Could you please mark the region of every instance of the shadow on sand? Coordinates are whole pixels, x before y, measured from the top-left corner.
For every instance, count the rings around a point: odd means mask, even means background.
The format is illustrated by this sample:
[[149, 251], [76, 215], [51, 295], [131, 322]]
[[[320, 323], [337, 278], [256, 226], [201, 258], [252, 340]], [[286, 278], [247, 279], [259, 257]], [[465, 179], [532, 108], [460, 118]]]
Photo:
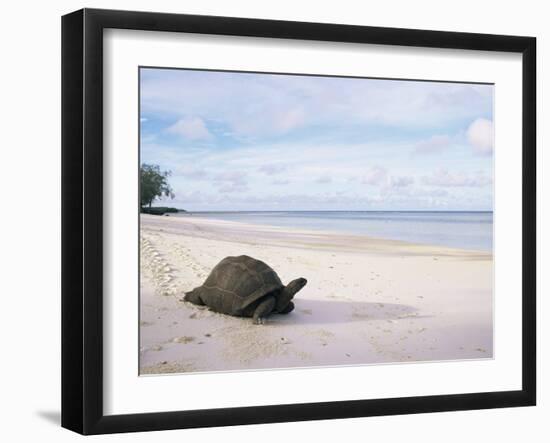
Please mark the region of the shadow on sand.
[[361, 302], [335, 299], [333, 300], [310, 300], [297, 298], [295, 301], [295, 309], [289, 315], [274, 315], [270, 316], [268, 322], [275, 325], [296, 324], [320, 324], [343, 323], [360, 321], [383, 320], [397, 320], [409, 318], [421, 318], [426, 316], [418, 315], [418, 309], [412, 306], [402, 304], [378, 302]]

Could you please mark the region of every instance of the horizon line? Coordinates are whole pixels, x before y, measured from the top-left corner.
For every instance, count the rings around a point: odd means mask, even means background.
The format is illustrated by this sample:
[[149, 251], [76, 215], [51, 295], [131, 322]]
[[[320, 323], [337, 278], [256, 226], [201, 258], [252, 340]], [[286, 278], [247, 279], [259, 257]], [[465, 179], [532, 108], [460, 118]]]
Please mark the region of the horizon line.
[[[180, 208], [175, 208], [179, 211], [192, 212], [223, 212], [228, 213], [251, 212], [477, 212], [481, 213], [494, 212], [493, 209], [474, 210], [462, 209], [445, 210], [403, 209], [387, 209], [389, 210], [381, 209], [372, 210], [354, 209], [321, 209], [315, 210], [307, 209], [309, 210], [286, 209], [277, 209], [269, 210], [269, 209], [253, 210], [249, 209], [243, 210], [211, 209], [207, 210], [192, 210]], [[162, 205], [157, 207], [163, 207]]]

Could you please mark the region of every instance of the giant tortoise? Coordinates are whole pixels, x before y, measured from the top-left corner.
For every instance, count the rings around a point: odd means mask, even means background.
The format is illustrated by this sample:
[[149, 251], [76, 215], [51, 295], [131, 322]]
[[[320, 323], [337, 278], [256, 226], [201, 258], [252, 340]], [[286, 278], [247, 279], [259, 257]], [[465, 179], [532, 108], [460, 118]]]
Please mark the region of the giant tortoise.
[[213, 269], [204, 284], [185, 294], [184, 300], [199, 305], [206, 305], [213, 311], [240, 317], [252, 317], [255, 324], [263, 324], [267, 316], [273, 313], [286, 314], [295, 309], [292, 299], [297, 292], [305, 286], [308, 281], [304, 278], [299, 278], [292, 281], [287, 285], [283, 285], [277, 273], [264, 262], [245, 255], [234, 257], [227, 257], [220, 261]]

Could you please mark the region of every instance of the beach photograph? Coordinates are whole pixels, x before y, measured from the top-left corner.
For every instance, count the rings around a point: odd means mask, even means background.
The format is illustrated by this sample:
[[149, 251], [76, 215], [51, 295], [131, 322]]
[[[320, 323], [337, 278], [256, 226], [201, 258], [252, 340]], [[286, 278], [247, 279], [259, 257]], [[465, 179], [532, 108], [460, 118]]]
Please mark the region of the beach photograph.
[[493, 229], [494, 173], [493, 84], [140, 67], [139, 75], [139, 227], [139, 375], [173, 374], [436, 362], [488, 359], [494, 358]]

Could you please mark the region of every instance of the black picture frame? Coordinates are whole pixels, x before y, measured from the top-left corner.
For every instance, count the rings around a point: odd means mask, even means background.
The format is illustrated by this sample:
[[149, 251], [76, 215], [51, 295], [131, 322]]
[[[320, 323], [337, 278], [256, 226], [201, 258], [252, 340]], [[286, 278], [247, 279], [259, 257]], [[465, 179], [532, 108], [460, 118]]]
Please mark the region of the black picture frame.
[[[63, 16], [62, 21], [62, 426], [82, 434], [95, 434], [296, 421], [510, 407], [536, 405], [536, 38], [527, 37], [416, 30], [192, 15], [84, 9]], [[523, 82], [522, 113], [522, 169], [523, 173], [522, 206], [522, 389], [514, 391], [466, 393], [462, 394], [261, 406], [104, 416], [103, 407], [102, 269], [103, 265], [102, 191], [103, 138], [103, 31], [108, 28], [307, 40], [437, 48], [447, 48], [518, 53], [522, 55]]]

